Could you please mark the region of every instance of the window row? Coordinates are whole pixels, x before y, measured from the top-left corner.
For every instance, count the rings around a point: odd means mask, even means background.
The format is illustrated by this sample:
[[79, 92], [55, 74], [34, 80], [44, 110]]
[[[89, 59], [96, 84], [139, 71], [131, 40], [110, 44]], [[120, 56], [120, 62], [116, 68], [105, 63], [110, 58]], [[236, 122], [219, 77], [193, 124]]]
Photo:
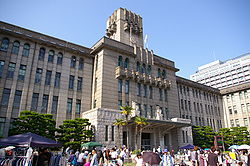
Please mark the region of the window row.
[[[27, 66], [26, 65], [22, 65], [22, 63], [19, 68], [17, 80], [21, 80], [23, 81], [25, 77], [26, 71]], [[14, 77], [15, 67], [16, 69], [16, 65], [15, 63], [11, 63], [11, 61], [8, 66], [7, 74], [6, 77], [8, 78], [12, 78]], [[0, 61], [0, 78], [2, 78], [3, 71], [5, 63], [5, 61]]]
[[[9, 39], [7, 38], [3, 38], [1, 42], [0, 50], [5, 51], [7, 51], [9, 46]], [[14, 54], [18, 55], [20, 47], [20, 42], [16, 40], [16, 41], [13, 42], [13, 44], [12, 48], [11, 53]], [[26, 43], [25, 43], [23, 47], [22, 54], [24, 56], [28, 57], [30, 52], [30, 44]], [[46, 50], [44, 47], [42, 47], [39, 49], [38, 60], [43, 61], [44, 61]], [[55, 52], [54, 50], [49, 50], [48, 55], [48, 62], [52, 63], [54, 62]], [[63, 55], [60, 51], [57, 55], [57, 62], [55, 62], [59, 65], [62, 65], [63, 59]], [[75, 69], [77, 60], [75, 56], [72, 56], [71, 59], [70, 67]], [[80, 58], [79, 61], [78, 69], [81, 70], [83, 70], [84, 64], [84, 59], [82, 58]]]
[[[9, 46], [9, 39], [7, 38], [3, 38], [1, 42], [0, 50], [5, 51], [7, 51]], [[14, 54], [18, 55], [17, 54], [19, 53], [20, 43], [19, 41], [14, 41], [12, 47], [11, 53]], [[30, 44], [26, 43], [25, 43], [23, 47], [22, 54], [24, 56], [28, 57], [30, 52]]]
[[[250, 117], [249, 119], [247, 118], [243, 118], [242, 120], [240, 119], [231, 119], [230, 122], [230, 126], [232, 127], [236, 127], [245, 126], [245, 127], [249, 126], [250, 122]], [[240, 120], [242, 122], [240, 125]]]
[[[151, 72], [152, 70], [151, 65], [146, 65], [145, 63], [141, 64], [141, 63], [137, 61], [136, 66], [136, 70], [137, 72], [144, 73], [149, 75], [153, 74]], [[123, 62], [123, 58], [124, 57], [120, 56], [118, 58], [118, 63], [117, 65], [126, 69], [127, 68], [129, 68], [129, 60], [127, 57]], [[157, 77], [160, 77], [165, 79], [166, 77], [166, 71], [164, 68], [161, 72], [161, 70], [159, 67], [158, 70]]]
[[[41, 110], [41, 113], [48, 113], [49, 94], [44, 94], [42, 97], [42, 102], [40, 107], [39, 104], [39, 93], [33, 93], [31, 103], [31, 109], [32, 111], [36, 111]], [[16, 90], [15, 92], [13, 104], [12, 109], [12, 114], [15, 113], [18, 115], [19, 113], [21, 99], [22, 95], [22, 91], [20, 90]], [[5, 89], [7, 88], [3, 89], [1, 104], [1, 108], [8, 108], [10, 93], [11, 93], [11, 89]], [[54, 96], [50, 99], [52, 100], [51, 112], [52, 114], [56, 114], [58, 109], [58, 96]], [[71, 113], [72, 111], [73, 104], [73, 100], [72, 98], [68, 98], [67, 103], [67, 113]], [[80, 114], [81, 110], [81, 101], [80, 99], [76, 99], [76, 101], [75, 110], [76, 114]]]
[[[156, 108], [155, 108], [151, 105], [148, 106], [147, 104], [143, 104], [137, 103], [138, 107], [138, 109], [140, 116], [147, 118], [156, 118], [157, 114], [156, 116]], [[169, 117], [169, 112], [168, 108], [159, 107], [161, 108], [158, 108], [162, 111], [161, 113], [163, 117], [163, 119], [168, 119]], [[118, 100], [118, 109], [120, 109], [122, 105], [122, 100]], [[126, 107], [127, 105], [128, 107], [129, 103], [127, 100], [125, 103]]]
[[[241, 104], [241, 109], [242, 113], [245, 113], [250, 112], [250, 103], [246, 103], [246, 106], [245, 104]], [[228, 109], [228, 111], [230, 115], [234, 114], [238, 114], [237, 107], [236, 105], [232, 105], [234, 106], [229, 106]]]

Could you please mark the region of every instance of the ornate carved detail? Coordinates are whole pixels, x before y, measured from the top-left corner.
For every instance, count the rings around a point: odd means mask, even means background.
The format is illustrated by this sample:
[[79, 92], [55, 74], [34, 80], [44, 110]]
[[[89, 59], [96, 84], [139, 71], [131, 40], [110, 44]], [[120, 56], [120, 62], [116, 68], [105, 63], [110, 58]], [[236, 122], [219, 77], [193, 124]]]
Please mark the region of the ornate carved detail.
[[106, 35], [109, 37], [113, 35], [116, 31], [117, 30], [117, 26], [115, 22], [114, 22], [110, 24], [106, 30]]
[[157, 87], [166, 89], [170, 88], [171, 82], [169, 80], [161, 78], [150, 76], [152, 75], [147, 75], [146, 73], [142, 73], [134, 71], [135, 70], [130, 70], [126, 68], [124, 69], [123, 67], [117, 66], [119, 67], [116, 67], [115, 75], [117, 79], [128, 79], [126, 80], [132, 79], [136, 82], [142, 83], [144, 84], [148, 84], [152, 86], [156, 86]]

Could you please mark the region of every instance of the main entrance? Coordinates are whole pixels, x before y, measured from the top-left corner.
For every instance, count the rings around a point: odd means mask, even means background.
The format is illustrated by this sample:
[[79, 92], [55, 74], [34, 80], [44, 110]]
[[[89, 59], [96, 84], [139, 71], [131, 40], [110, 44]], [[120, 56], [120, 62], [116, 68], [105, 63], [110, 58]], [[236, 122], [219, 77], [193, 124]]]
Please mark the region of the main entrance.
[[150, 142], [150, 133], [142, 133], [141, 140], [141, 144], [142, 150], [150, 150], [151, 149]]

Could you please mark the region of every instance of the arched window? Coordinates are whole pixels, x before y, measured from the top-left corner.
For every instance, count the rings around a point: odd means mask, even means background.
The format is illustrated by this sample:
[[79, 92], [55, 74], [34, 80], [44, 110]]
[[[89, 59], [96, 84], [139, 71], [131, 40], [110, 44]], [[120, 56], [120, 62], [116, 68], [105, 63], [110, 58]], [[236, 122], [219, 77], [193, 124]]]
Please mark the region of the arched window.
[[19, 51], [20, 43], [19, 41], [15, 41], [13, 44], [12, 50], [12, 54], [18, 55]]
[[84, 66], [84, 59], [82, 58], [79, 59], [79, 64], [78, 68], [79, 70], [83, 70]]
[[29, 57], [30, 45], [26, 43], [25, 45], [24, 43], [22, 55], [27, 57], [28, 55]]
[[122, 66], [121, 67], [123, 66], [123, 60], [122, 56], [119, 56], [118, 59], [118, 66]]
[[76, 57], [74, 56], [71, 57], [71, 62], [70, 67], [75, 68], [76, 64]]
[[141, 63], [137, 62], [136, 71], [139, 72], [140, 72], [140, 64]]
[[143, 63], [141, 71], [143, 73], [147, 72], [146, 71], [146, 65]]
[[40, 48], [39, 53], [38, 60], [42, 60], [43, 62], [45, 55], [45, 48]]
[[166, 76], [166, 71], [164, 69], [162, 72], [162, 76], [165, 80]]
[[158, 73], [157, 77], [161, 77], [161, 71], [159, 67], [158, 69]]
[[48, 54], [49, 54], [48, 57], [48, 62], [54, 63], [53, 62], [55, 53], [54, 50], [50, 50]]
[[147, 74], [150, 75], [151, 75], [151, 65], [148, 65]]
[[124, 64], [124, 68], [127, 68], [128, 70], [129, 66], [129, 60], [130, 59], [126, 58]]
[[63, 57], [63, 55], [60, 51], [57, 56], [57, 63], [58, 65], [62, 65]]
[[9, 44], [9, 39], [7, 38], [3, 38], [2, 42], [1, 43], [1, 48], [0, 49], [3, 51], [7, 51]]

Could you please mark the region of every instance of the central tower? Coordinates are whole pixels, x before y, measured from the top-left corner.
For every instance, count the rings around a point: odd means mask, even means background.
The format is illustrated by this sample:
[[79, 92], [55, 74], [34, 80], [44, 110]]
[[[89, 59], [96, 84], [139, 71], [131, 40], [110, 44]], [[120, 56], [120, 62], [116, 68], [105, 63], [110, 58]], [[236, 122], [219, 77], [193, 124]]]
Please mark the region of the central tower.
[[121, 42], [132, 46], [135, 45], [143, 48], [143, 33], [142, 18], [138, 15], [127, 10], [122, 8], [118, 8], [108, 19], [106, 25], [106, 35], [110, 38]]

